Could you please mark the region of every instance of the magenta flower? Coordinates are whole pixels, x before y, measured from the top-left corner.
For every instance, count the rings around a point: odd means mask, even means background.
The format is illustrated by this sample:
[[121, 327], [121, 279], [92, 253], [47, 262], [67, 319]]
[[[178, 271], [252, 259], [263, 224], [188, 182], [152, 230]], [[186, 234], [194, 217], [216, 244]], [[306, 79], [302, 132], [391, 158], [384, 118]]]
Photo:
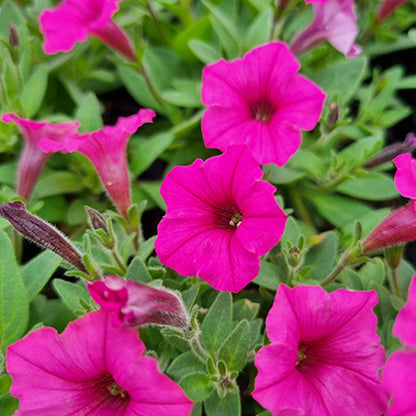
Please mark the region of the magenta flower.
[[68, 52], [73, 48], [76, 42], [84, 42], [90, 34], [94, 36], [130, 60], [135, 60], [135, 53], [130, 41], [125, 33], [111, 18], [118, 9], [118, 4], [123, 0], [64, 0], [60, 5], [53, 9], [43, 11], [39, 19], [40, 26], [40, 30], [44, 37], [43, 50], [48, 54], [54, 54], [58, 52]]
[[113, 325], [118, 326], [139, 326], [147, 324], [166, 325], [185, 329], [188, 325], [188, 318], [186, 310], [182, 302], [175, 293], [162, 287], [155, 287], [130, 280], [126, 280], [116, 276], [109, 275], [102, 281], [98, 281], [88, 285], [88, 289], [93, 299], [100, 305], [103, 310], [113, 313]]
[[301, 130], [313, 130], [320, 117], [325, 95], [314, 83], [297, 73], [301, 67], [287, 46], [280, 42], [273, 42], [254, 49], [242, 58], [231, 61], [220, 60], [203, 68], [201, 97], [203, 104], [210, 107], [205, 111], [202, 120], [202, 130], [205, 146], [212, 148], [218, 148], [224, 152], [229, 145], [246, 144], [259, 164], [274, 163], [283, 166], [298, 149], [301, 143]]
[[387, 361], [382, 373], [383, 384], [391, 393], [393, 397], [392, 403], [385, 416], [411, 416], [416, 414], [416, 397], [414, 393], [416, 382], [416, 274], [412, 280], [409, 289], [407, 302], [399, 312], [393, 327], [393, 335], [397, 336], [406, 347], [404, 350], [400, 350], [393, 352]]
[[329, 1], [331, 0], [305, 0], [305, 2], [306, 4], [311, 3], [317, 3], [324, 4]]
[[259, 270], [260, 256], [266, 253], [276, 245], [282, 236], [287, 218], [274, 199], [275, 188], [267, 182], [261, 180], [263, 173], [246, 146], [230, 146], [224, 154], [211, 158], [204, 162], [198, 159], [189, 167], [176, 167], [169, 172], [161, 187], [161, 193], [167, 205], [167, 212], [158, 227], [158, 236], [154, 246], [162, 263], [174, 269], [179, 273], [186, 276], [198, 276], [216, 289], [238, 292], [257, 276]]
[[294, 54], [298, 55], [318, 45], [326, 40], [334, 47], [341, 52], [348, 58], [352, 58], [360, 54], [361, 50], [360, 46], [354, 43], [355, 38], [359, 30], [355, 22], [357, 19], [354, 9], [355, 7], [354, 0], [331, 0], [321, 4], [317, 3], [313, 4], [314, 18], [310, 25], [296, 35], [291, 44], [291, 48]]
[[[0, 119], [5, 123], [16, 123], [25, 141], [23, 149], [18, 166], [18, 181], [16, 193], [24, 199], [29, 200], [35, 185], [49, 158], [53, 152], [61, 151], [62, 153], [75, 151], [78, 142], [77, 137], [80, 124], [78, 121], [56, 124], [51, 123], [47, 121], [35, 121], [21, 118], [12, 113], [4, 113]], [[44, 141], [50, 144], [46, 150], [43, 146]]]
[[408, 153], [397, 157], [393, 160], [395, 164], [397, 169], [394, 179], [396, 188], [401, 195], [407, 198], [416, 199], [416, 160], [412, 158], [412, 154]]
[[380, 23], [382, 22], [388, 17], [399, 7], [407, 1], [408, 0], [384, 0], [377, 10], [376, 17], [377, 22]]
[[274, 415], [365, 416], [380, 416], [387, 407], [388, 395], [384, 390], [378, 377], [379, 368], [384, 364], [384, 350], [376, 333], [377, 318], [372, 309], [378, 302], [376, 292], [352, 292], [342, 289], [328, 294], [321, 287], [309, 286], [297, 286], [292, 289], [280, 284], [272, 307], [266, 319], [267, 334], [271, 343], [258, 351], [255, 361], [258, 372], [255, 382], [255, 389], [252, 395], [259, 403]]
[[145, 123], [152, 123], [153, 119], [156, 115], [154, 111], [149, 109], [142, 109], [137, 114], [127, 117], [120, 117], [115, 126], [106, 126], [102, 129], [88, 134], [79, 136], [79, 142], [77, 150], [89, 158], [95, 167], [104, 186], [120, 213], [126, 218], [128, 209], [131, 205], [131, 201], [130, 182], [129, 178], [126, 154], [126, 146], [131, 134], [135, 133], [137, 129]]
[[54, 328], [45, 327], [35, 330], [14, 344], [8, 347], [6, 359], [7, 369], [13, 380], [11, 394], [19, 399], [20, 410], [15, 414], [21, 416], [81, 416], [174, 415], [184, 416], [190, 414], [192, 403], [185, 395], [179, 386], [158, 370], [156, 359], [144, 355], [145, 347], [133, 328], [117, 328], [112, 326], [110, 315], [103, 311], [98, 311], [86, 315], [68, 325], [61, 335]]

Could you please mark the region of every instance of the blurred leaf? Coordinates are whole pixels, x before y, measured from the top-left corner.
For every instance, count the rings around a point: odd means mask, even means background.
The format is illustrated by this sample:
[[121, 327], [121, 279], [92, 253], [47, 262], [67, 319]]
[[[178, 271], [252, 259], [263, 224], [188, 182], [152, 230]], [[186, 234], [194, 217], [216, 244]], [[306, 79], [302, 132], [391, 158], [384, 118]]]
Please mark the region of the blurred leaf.
[[80, 104], [75, 113], [75, 119], [80, 121], [81, 125], [80, 131], [87, 132], [92, 132], [101, 129], [103, 125], [101, 114], [100, 102], [98, 100], [96, 96], [93, 92], [89, 92], [84, 95]]
[[265, 178], [264, 179], [272, 183], [277, 185], [282, 184], [291, 183], [296, 181], [302, 178], [306, 175], [306, 172], [291, 168], [287, 166], [279, 167], [273, 164], [263, 166], [263, 170], [265, 174]]
[[277, 288], [282, 281], [279, 270], [269, 262], [265, 261], [266, 260], [261, 260], [260, 265], [260, 269], [259, 273], [253, 282], [268, 289], [273, 290], [277, 290]]
[[220, 59], [221, 55], [219, 51], [213, 47], [210, 43], [203, 41], [193, 39], [188, 42], [189, 47], [196, 57], [201, 60], [204, 64], [209, 64]]
[[399, 195], [395, 187], [393, 179], [389, 176], [383, 173], [376, 173], [369, 173], [365, 176], [348, 180], [344, 182], [337, 187], [337, 191], [350, 196], [364, 200], [381, 201], [397, 198]]
[[20, 98], [20, 102], [24, 113], [27, 118], [32, 118], [38, 111], [41, 105], [46, 92], [47, 87], [48, 83], [48, 74], [46, 65], [40, 64], [36, 66], [34, 71], [24, 86]]
[[78, 316], [90, 311], [87, 305], [91, 305], [91, 298], [85, 286], [84, 281], [76, 284], [60, 279], [54, 279], [52, 283], [54, 288], [56, 292], [65, 304], [74, 314]]
[[211, 306], [202, 323], [201, 329], [202, 331], [201, 341], [210, 353], [214, 354], [223, 343], [232, 329], [232, 300], [230, 292], [220, 292]]
[[376, 154], [382, 149], [383, 145], [383, 137], [370, 136], [356, 141], [345, 148], [337, 155], [339, 161], [343, 163], [345, 167], [348, 171], [352, 171], [356, 167], [360, 167], [364, 165], [366, 161]]
[[60, 264], [62, 259], [52, 251], [47, 250], [42, 252], [27, 263], [22, 267], [21, 272], [22, 279], [25, 284], [29, 303], [33, 300], [44, 287]]
[[211, 380], [209, 376], [204, 372], [196, 372], [187, 375], [180, 380], [179, 384], [185, 392], [188, 397], [192, 400], [196, 402], [206, 399], [214, 390], [214, 384]]
[[209, 398], [204, 401], [204, 406], [207, 416], [241, 416], [241, 405], [239, 392], [231, 392], [227, 394], [224, 398], [220, 398], [216, 392], [214, 392]]
[[260, 305], [249, 300], [250, 299], [243, 298], [233, 303], [233, 320], [238, 322], [244, 319], [251, 321], [257, 316], [259, 309]]
[[137, 256], [131, 262], [128, 267], [126, 275], [126, 279], [128, 279], [143, 283], [147, 283], [152, 281], [152, 279], [144, 262]]
[[361, 267], [358, 273], [360, 277], [363, 284], [363, 289], [368, 290], [371, 284], [383, 285], [385, 281], [386, 277], [386, 268], [384, 263], [382, 259], [375, 257]]
[[271, 34], [273, 18], [273, 9], [269, 7], [263, 10], [253, 21], [248, 28], [246, 34], [244, 38], [244, 45], [246, 50], [249, 50], [259, 45], [265, 44], [269, 41]]
[[0, 231], [0, 350], [4, 352], [6, 347], [18, 339], [23, 333], [27, 326], [29, 307], [25, 287], [21, 278], [16, 261], [12, 244], [8, 236], [4, 231]]
[[201, 102], [200, 93], [201, 85], [200, 81], [179, 79], [172, 80], [172, 85], [176, 88], [173, 90], [169, 90], [165, 91], [162, 95], [165, 100], [171, 104], [181, 107], [190, 107], [192, 108], [201, 106]]
[[189, 374], [199, 372], [203, 372], [207, 369], [205, 365], [192, 351], [188, 351], [175, 358], [169, 366], [166, 373], [177, 381]]
[[42, 176], [35, 188], [36, 197], [41, 198], [68, 193], [74, 193], [80, 191], [83, 187], [82, 183], [77, 175], [73, 173], [65, 171], [56, 171], [43, 176]]

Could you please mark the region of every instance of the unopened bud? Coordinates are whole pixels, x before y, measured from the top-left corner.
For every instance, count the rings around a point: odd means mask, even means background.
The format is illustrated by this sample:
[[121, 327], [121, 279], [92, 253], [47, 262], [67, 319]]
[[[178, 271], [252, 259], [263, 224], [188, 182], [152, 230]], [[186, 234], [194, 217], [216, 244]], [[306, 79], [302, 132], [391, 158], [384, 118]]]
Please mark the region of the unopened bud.
[[88, 222], [91, 228], [96, 231], [100, 229], [104, 231], [107, 235], [109, 232], [107, 224], [107, 223], [105, 219], [99, 212], [92, 208], [87, 206], [84, 207], [88, 217]]
[[95, 282], [87, 286], [93, 299], [105, 310], [113, 313], [113, 325], [126, 327], [133, 326], [139, 326], [147, 324], [152, 324], [175, 327], [185, 330], [189, 327], [189, 319], [185, 307], [179, 297], [173, 292], [167, 289], [160, 287], [154, 287], [130, 280], [126, 280], [116, 276], [109, 275], [102, 281]]
[[20, 201], [14, 201], [0, 207], [0, 214], [11, 223], [14, 228], [25, 237], [41, 246], [54, 252], [68, 262], [76, 267], [83, 272], [88, 273], [83, 263], [81, 254], [67, 239], [60, 231], [45, 221], [27, 211], [24, 204]]
[[380, 249], [411, 241], [416, 240], [416, 201], [412, 201], [411, 203], [404, 207], [394, 211], [379, 224], [376, 227], [363, 242], [362, 245], [363, 254], [370, 253]]
[[19, 46], [20, 44], [18, 30], [15, 24], [11, 23], [9, 25], [9, 45], [14, 48], [20, 47]]
[[337, 102], [330, 102], [328, 105], [329, 109], [329, 113], [327, 117], [327, 121], [328, 127], [332, 128], [337, 122], [339, 118], [339, 106]]

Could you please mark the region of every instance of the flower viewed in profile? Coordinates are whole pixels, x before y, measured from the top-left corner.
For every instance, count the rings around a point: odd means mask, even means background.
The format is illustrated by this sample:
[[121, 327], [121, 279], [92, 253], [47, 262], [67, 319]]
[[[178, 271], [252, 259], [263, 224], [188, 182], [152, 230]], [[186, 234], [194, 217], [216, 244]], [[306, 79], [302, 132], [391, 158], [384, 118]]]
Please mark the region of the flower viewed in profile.
[[130, 182], [129, 178], [126, 154], [126, 146], [131, 134], [135, 133], [139, 127], [146, 123], [152, 123], [153, 119], [156, 115], [154, 111], [149, 109], [142, 109], [137, 114], [126, 117], [120, 117], [115, 126], [106, 126], [102, 129], [88, 134], [80, 135], [77, 150], [89, 158], [95, 167], [102, 182], [117, 208], [122, 215], [127, 218], [127, 212], [131, 204]]
[[278, 205], [274, 197], [275, 188], [267, 182], [261, 180], [263, 173], [246, 146], [230, 146], [224, 154], [209, 159], [204, 162], [198, 158], [192, 165], [185, 167], [176, 167], [169, 172], [161, 187], [161, 193], [167, 205], [167, 212], [158, 227], [158, 236], [155, 243], [155, 249], [162, 263], [186, 276], [198, 276], [216, 289], [238, 292], [257, 276], [259, 270], [260, 256], [272, 249], [279, 241], [283, 233], [287, 217]]
[[100, 305], [102, 309], [113, 313], [113, 325], [118, 326], [139, 326], [147, 324], [166, 325], [185, 329], [188, 325], [188, 318], [185, 307], [177, 295], [173, 292], [161, 287], [155, 287], [134, 281], [130, 280], [126, 280], [116, 276], [109, 275], [102, 281], [97, 281], [87, 286], [92, 298]]
[[313, 130], [320, 117], [325, 95], [314, 83], [297, 73], [300, 66], [293, 54], [285, 44], [280, 42], [273, 42], [254, 49], [242, 58], [231, 61], [220, 60], [203, 68], [201, 97], [203, 105], [210, 107], [205, 111], [202, 120], [202, 133], [206, 146], [224, 151], [231, 145], [246, 144], [259, 164], [274, 163], [283, 166], [298, 149], [301, 143], [301, 130]]
[[361, 53], [361, 47], [354, 43], [359, 30], [356, 24], [357, 17], [354, 10], [355, 7], [354, 0], [332, 0], [330, 1], [317, 3], [313, 4], [314, 19], [310, 25], [296, 35], [291, 44], [291, 48], [296, 56], [318, 45], [326, 40], [334, 47], [342, 53], [348, 58], [352, 58]]
[[20, 410], [15, 414], [37, 416], [85, 416], [160, 415], [173, 415], [186, 416], [190, 414], [192, 403], [185, 395], [179, 386], [165, 375], [159, 372], [156, 359], [144, 355], [145, 347], [134, 328], [117, 328], [112, 325], [110, 315], [103, 311], [97, 311], [86, 315], [79, 319], [70, 323], [60, 335], [53, 328], [45, 327], [33, 331], [7, 349], [7, 370], [13, 380], [11, 394], [19, 399]]
[[255, 361], [258, 372], [255, 382], [255, 389], [252, 395], [259, 403], [274, 415], [365, 416], [380, 416], [387, 407], [388, 396], [378, 377], [378, 372], [385, 360], [384, 350], [376, 333], [377, 318], [372, 310], [378, 301], [376, 292], [351, 292], [344, 289], [339, 289], [329, 294], [320, 287], [314, 286], [297, 286], [292, 289], [284, 285], [280, 285], [272, 307], [266, 319], [267, 334], [271, 343], [258, 351]]
[[[5, 123], [16, 123], [25, 141], [23, 149], [18, 166], [18, 180], [16, 193], [24, 199], [29, 200], [35, 185], [49, 158], [51, 153], [59, 151], [63, 153], [75, 151], [78, 143], [77, 137], [80, 124], [78, 121], [64, 123], [54, 124], [47, 121], [37, 121], [21, 118], [12, 113], [4, 113], [0, 119]], [[48, 143], [47, 149], [42, 145]]]
[[135, 54], [130, 41], [122, 29], [111, 19], [114, 14], [118, 9], [118, 4], [123, 0], [64, 0], [60, 5], [53, 9], [43, 11], [39, 19], [40, 25], [40, 30], [44, 37], [43, 50], [48, 54], [54, 54], [58, 52], [68, 52], [73, 48], [76, 42], [84, 42], [90, 34], [94, 36], [110, 47], [131, 60], [135, 60]]
[[395, 351], [389, 357], [382, 373], [382, 377], [383, 383], [392, 395], [392, 401], [391, 405], [386, 413], [386, 416], [410, 416], [416, 414], [416, 397], [414, 393], [416, 382], [416, 276], [413, 276], [409, 289], [407, 302], [399, 312], [394, 324], [392, 333], [399, 338], [405, 346], [405, 349]]

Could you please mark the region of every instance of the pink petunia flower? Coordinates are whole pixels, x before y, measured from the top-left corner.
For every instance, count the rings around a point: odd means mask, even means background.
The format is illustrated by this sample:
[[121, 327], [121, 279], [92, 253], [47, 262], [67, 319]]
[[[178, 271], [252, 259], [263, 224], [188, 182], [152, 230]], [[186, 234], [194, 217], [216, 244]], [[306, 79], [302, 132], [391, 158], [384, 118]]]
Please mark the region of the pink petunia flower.
[[411, 416], [416, 415], [416, 398], [415, 394], [416, 376], [416, 274], [412, 280], [409, 289], [407, 302], [399, 312], [397, 316], [394, 324], [392, 333], [399, 338], [407, 348], [393, 352], [388, 359], [382, 373], [382, 379], [385, 386], [391, 393], [393, 397], [391, 405], [386, 413], [386, 416]]
[[149, 109], [142, 109], [137, 114], [127, 117], [120, 117], [115, 126], [106, 126], [101, 130], [79, 136], [79, 141], [77, 150], [89, 158], [95, 167], [104, 186], [120, 213], [126, 218], [128, 209], [131, 205], [131, 201], [130, 182], [129, 178], [126, 154], [126, 146], [131, 134], [135, 133], [139, 127], [146, 123], [152, 123], [153, 119], [156, 115], [154, 111]]
[[287, 218], [274, 199], [275, 188], [267, 182], [261, 180], [263, 173], [246, 146], [230, 146], [224, 154], [209, 159], [204, 162], [198, 158], [192, 165], [185, 167], [176, 167], [169, 172], [161, 187], [161, 193], [167, 205], [167, 212], [158, 227], [158, 236], [155, 243], [155, 249], [162, 263], [174, 269], [179, 273], [186, 276], [198, 276], [216, 289], [238, 292], [257, 276], [259, 270], [260, 256], [266, 253], [276, 245], [282, 236]]
[[147, 324], [166, 325], [186, 329], [189, 323], [186, 310], [182, 302], [174, 292], [162, 287], [155, 287], [130, 280], [126, 280], [116, 276], [109, 275], [102, 281], [93, 282], [87, 286], [91, 296], [101, 307], [105, 311], [112, 312], [114, 326], [139, 326]]
[[376, 17], [377, 22], [380, 23], [384, 21], [386, 19], [399, 7], [404, 4], [407, 0], [384, 0], [377, 10]]
[[202, 133], [206, 147], [218, 148], [224, 152], [229, 145], [246, 144], [259, 164], [274, 163], [283, 166], [298, 149], [301, 143], [301, 130], [312, 130], [319, 120], [326, 95], [311, 81], [296, 73], [301, 67], [285, 43], [273, 42], [254, 49], [242, 58], [231, 61], [220, 60], [203, 68], [201, 97], [203, 104], [210, 107], [205, 111], [202, 120]]
[[[78, 128], [80, 124], [78, 121], [56, 124], [51, 123], [47, 121], [35, 121], [21, 118], [12, 113], [4, 113], [0, 119], [5, 123], [16, 123], [25, 141], [23, 149], [18, 166], [18, 175], [17, 194], [28, 201], [35, 185], [49, 158], [53, 152], [59, 151], [63, 153], [75, 151], [77, 145]], [[43, 146], [44, 141], [50, 144], [46, 150]]]
[[266, 319], [267, 334], [271, 343], [258, 351], [255, 361], [258, 372], [255, 382], [255, 389], [252, 395], [259, 403], [274, 415], [365, 416], [380, 416], [387, 407], [388, 396], [378, 377], [378, 371], [384, 363], [384, 350], [376, 333], [377, 318], [372, 309], [378, 302], [376, 292], [351, 292], [343, 289], [339, 289], [329, 294], [320, 287], [312, 286], [297, 286], [292, 289], [280, 284], [272, 307]]
[[133, 328], [117, 328], [112, 326], [110, 315], [103, 311], [97, 311], [86, 315], [79, 319], [70, 323], [61, 335], [54, 328], [45, 327], [35, 330], [14, 344], [8, 347], [6, 359], [7, 370], [13, 379], [11, 394], [19, 399], [20, 409], [15, 415], [24, 416], [85, 416], [170, 415], [186, 416], [190, 414], [192, 403], [185, 395], [179, 386], [158, 370], [156, 359], [144, 355], [145, 347]]
[[131, 43], [124, 31], [112, 21], [112, 17], [118, 9], [118, 4], [123, 0], [64, 0], [60, 5], [53, 9], [43, 11], [39, 19], [40, 26], [40, 30], [44, 37], [43, 50], [48, 54], [54, 54], [58, 52], [67, 52], [71, 50], [77, 42], [84, 42], [90, 34], [94, 36], [130, 60], [134, 60], [136, 56]]
[[354, 0], [332, 0], [321, 4], [317, 3], [313, 4], [314, 19], [310, 25], [296, 35], [291, 44], [291, 48], [294, 54], [298, 55], [318, 45], [326, 40], [334, 47], [341, 52], [348, 58], [353, 58], [361, 53], [361, 47], [354, 42], [359, 30], [355, 22], [357, 19], [354, 9], [355, 7]]
[[396, 188], [401, 195], [407, 198], [416, 199], [416, 160], [412, 158], [412, 154], [408, 153], [397, 157], [393, 160], [396, 166], [397, 170], [394, 179]]

